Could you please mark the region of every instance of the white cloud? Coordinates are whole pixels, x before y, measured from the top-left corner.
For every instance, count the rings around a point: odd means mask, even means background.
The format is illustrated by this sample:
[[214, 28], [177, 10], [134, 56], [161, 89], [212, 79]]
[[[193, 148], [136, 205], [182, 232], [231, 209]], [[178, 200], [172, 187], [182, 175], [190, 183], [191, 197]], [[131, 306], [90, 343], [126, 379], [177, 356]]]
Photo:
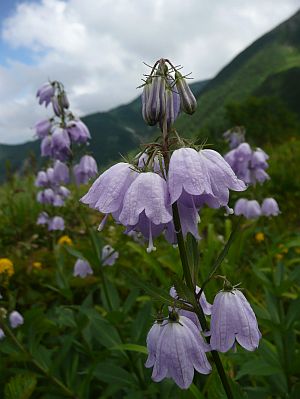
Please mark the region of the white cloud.
[[44, 0], [39, 2], [20, 2], [12, 16], [3, 22], [2, 40], [13, 48], [30, 50], [34, 61], [31, 66], [10, 59], [6, 66], [0, 66], [0, 142], [19, 142], [31, 139], [33, 131], [29, 129], [37, 119], [45, 115], [45, 110], [37, 105], [34, 97], [37, 87], [49, 78], [61, 80], [67, 89], [71, 103], [72, 109], [82, 114], [104, 110], [129, 101], [139, 93], [135, 88], [139, 84], [141, 75], [147, 71], [141, 61], [152, 63], [160, 57], [165, 57], [184, 65], [187, 72], [192, 71], [196, 81], [214, 76], [218, 71], [223, 66], [251, 42], [297, 10], [298, 0], [287, 0], [275, 6], [272, 0], [255, 0], [248, 2], [241, 0], [206, 1], [202, 0], [151, 0], [84, 0]]

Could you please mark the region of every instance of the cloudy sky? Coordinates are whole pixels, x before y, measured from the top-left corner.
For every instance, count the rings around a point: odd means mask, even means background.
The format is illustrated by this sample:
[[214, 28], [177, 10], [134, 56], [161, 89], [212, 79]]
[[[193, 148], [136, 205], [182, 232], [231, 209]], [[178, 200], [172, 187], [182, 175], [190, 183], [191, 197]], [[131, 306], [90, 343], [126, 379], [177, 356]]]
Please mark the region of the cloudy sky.
[[176, 64], [184, 64], [186, 73], [192, 71], [195, 81], [213, 77], [220, 69], [249, 44], [300, 9], [300, 0], [278, 0], [275, 8], [273, 0], [184, 0], [72, 0], [0, 0], [0, 143], [18, 143], [33, 139], [32, 127], [37, 120], [47, 116], [47, 111], [38, 105], [35, 98], [36, 88], [49, 79], [61, 80], [67, 89], [72, 109], [80, 116], [93, 112], [104, 111], [131, 100], [139, 94], [136, 88], [140, 83], [140, 76], [147, 71], [142, 62], [153, 63], [160, 57], [169, 58]]

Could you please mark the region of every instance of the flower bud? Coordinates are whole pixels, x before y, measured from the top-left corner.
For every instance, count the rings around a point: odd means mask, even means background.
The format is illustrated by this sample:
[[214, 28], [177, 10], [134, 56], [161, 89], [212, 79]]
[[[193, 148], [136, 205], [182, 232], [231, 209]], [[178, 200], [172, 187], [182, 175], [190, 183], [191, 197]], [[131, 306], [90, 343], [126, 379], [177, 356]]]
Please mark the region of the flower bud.
[[[167, 88], [165, 92], [166, 115], [167, 123], [167, 130], [169, 131], [176, 120], [179, 114], [180, 108], [180, 97], [178, 93], [175, 88]], [[163, 129], [163, 126], [164, 116], [162, 116], [159, 122], [161, 129]]]
[[165, 114], [165, 81], [164, 77], [160, 76], [155, 76], [148, 79], [149, 83], [146, 83], [144, 91], [143, 115], [145, 122], [151, 126], [154, 126]]
[[176, 71], [175, 74], [176, 85], [178, 92], [180, 96], [181, 110], [188, 114], [193, 114], [195, 111], [197, 106], [197, 102], [190, 88], [185, 79], [181, 74], [180, 72]]

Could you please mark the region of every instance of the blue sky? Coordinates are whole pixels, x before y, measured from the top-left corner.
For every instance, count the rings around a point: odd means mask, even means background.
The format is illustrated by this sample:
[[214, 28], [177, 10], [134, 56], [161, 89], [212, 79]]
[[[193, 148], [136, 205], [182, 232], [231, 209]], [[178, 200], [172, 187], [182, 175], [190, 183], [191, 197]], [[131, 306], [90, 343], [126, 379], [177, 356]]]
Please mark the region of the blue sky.
[[274, 0], [214, 0], [185, 0], [184, 7], [181, 0], [69, 0], [0, 0], [0, 143], [18, 143], [33, 139], [33, 126], [36, 121], [46, 117], [48, 112], [45, 108], [38, 106], [35, 96], [37, 88], [50, 78], [62, 81], [66, 87], [73, 110], [80, 116], [93, 112], [104, 111], [131, 100], [139, 94], [136, 89], [146, 68], [142, 61], [153, 63], [161, 57], [170, 58], [176, 64], [183, 64], [186, 72], [192, 71], [195, 81], [213, 77], [217, 72], [241, 51], [259, 37], [295, 13], [300, 6], [299, 0], [278, 1], [274, 8]]

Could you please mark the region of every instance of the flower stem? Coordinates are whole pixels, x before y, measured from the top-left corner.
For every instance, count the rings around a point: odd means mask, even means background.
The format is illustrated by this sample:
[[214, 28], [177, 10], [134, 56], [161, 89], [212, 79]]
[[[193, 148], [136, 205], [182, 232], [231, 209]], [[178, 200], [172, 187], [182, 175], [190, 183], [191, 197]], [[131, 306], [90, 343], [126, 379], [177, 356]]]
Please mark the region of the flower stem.
[[[194, 285], [190, 271], [185, 245], [182, 233], [181, 224], [178, 209], [176, 201], [172, 206], [174, 223], [177, 239], [180, 256], [182, 264], [184, 277], [187, 285], [194, 294], [194, 301], [193, 305], [201, 326], [203, 331], [207, 331], [208, 327], [204, 313], [202, 308], [197, 298]], [[211, 353], [214, 361], [225, 392], [228, 399], [234, 399], [231, 389], [223, 366], [221, 360], [217, 351], [212, 350]], [[206, 339], [209, 343], [209, 339], [207, 336]]]

